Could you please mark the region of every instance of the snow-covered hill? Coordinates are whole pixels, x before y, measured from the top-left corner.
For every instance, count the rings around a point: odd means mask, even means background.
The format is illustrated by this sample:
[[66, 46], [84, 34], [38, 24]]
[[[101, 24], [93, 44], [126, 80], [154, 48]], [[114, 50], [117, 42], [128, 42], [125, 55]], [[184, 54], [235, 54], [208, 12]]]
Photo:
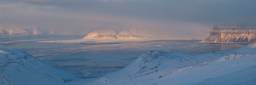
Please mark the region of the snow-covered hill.
[[140, 41], [144, 40], [144, 37], [137, 35], [129, 33], [121, 33], [107, 34], [95, 32], [91, 32], [82, 37], [83, 40], [96, 41], [100, 42], [104, 42], [109, 41], [107, 42], [114, 41]]
[[256, 83], [256, 48], [245, 47], [235, 50], [231, 50], [222, 52], [210, 53], [193, 56], [177, 53], [171, 53], [163, 51], [151, 51], [141, 56], [141, 57], [124, 69], [120, 71], [107, 75], [93, 82], [91, 85], [255, 85]]
[[65, 85], [64, 83], [72, 80], [76, 77], [72, 75], [63, 71], [50, 66], [51, 65], [46, 64], [41, 61], [37, 60], [30, 55], [22, 51], [14, 49], [10, 49], [6, 50], [0, 50], [0, 85]]

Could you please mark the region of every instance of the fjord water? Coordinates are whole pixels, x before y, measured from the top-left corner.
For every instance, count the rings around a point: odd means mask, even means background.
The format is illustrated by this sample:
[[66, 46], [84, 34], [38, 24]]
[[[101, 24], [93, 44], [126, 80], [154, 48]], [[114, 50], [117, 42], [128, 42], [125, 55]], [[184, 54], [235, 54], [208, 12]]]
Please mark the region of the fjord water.
[[72, 37], [67, 38], [52, 36], [48, 36], [46, 37], [36, 37], [36, 39], [32, 37], [28, 38], [26, 37], [22, 37], [10, 39], [2, 38], [0, 48], [16, 48], [21, 49], [26, 51], [35, 57], [39, 59], [52, 64], [60, 68], [73, 73], [80, 77], [85, 78], [97, 78], [102, 76], [108, 73], [116, 71], [125, 67], [139, 56], [144, 53], [153, 50], [162, 50], [175, 53], [182, 53], [191, 55], [195, 55], [219, 51], [224, 50], [233, 49], [238, 47], [241, 45], [233, 44], [212, 44], [202, 43], [198, 40], [159, 40], [153, 41], [133, 42], [129, 42], [97, 43], [88, 43], [84, 42], [76, 43], [67, 43], [69, 44], [61, 43], [41, 43], [36, 41], [45, 40], [49, 40], [68, 39]]

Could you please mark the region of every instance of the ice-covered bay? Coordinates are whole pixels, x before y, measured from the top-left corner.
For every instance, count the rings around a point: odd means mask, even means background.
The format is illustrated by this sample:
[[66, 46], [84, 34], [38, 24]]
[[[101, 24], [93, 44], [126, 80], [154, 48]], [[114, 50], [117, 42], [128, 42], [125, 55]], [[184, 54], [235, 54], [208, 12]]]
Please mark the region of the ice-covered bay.
[[[198, 41], [152, 41], [148, 42], [110, 43], [75, 43], [77, 44], [67, 43], [63, 44], [57, 43], [42, 43], [28, 42], [6, 43], [0, 46], [2, 48], [8, 49], [9, 48], [18, 48], [28, 52], [31, 56], [21, 51], [10, 50], [12, 51], [4, 50], [0, 50], [1, 58], [1, 64], [5, 69], [6, 62], [12, 62], [14, 57], [15, 64], [8, 69], [13, 71], [8, 71], [2, 75], [3, 84], [9, 84], [7, 81], [17, 82], [23, 85], [35, 84], [35, 82], [44, 82], [43, 85], [62, 85], [66, 84], [73, 85], [148, 85], [167, 85], [171, 84], [178, 85], [210, 85], [214, 84], [227, 85], [250, 85], [254, 85], [255, 76], [255, 49], [247, 46], [235, 45], [205, 44]], [[73, 77], [63, 75], [71, 75], [67, 72], [72, 73], [81, 78], [72, 82], [69, 82]], [[240, 46], [243, 48], [235, 49], [229, 49]], [[58, 74], [63, 72], [64, 69], [66, 71], [64, 74]], [[51, 75], [55, 77], [50, 77], [43, 74]], [[62, 70], [54, 68], [55, 65]], [[2, 70], [2, 72], [6, 72], [6, 69]], [[50, 64], [41, 63], [42, 61]], [[238, 80], [234, 82], [233, 78]], [[7, 57], [5, 55], [13, 55]], [[24, 81], [29, 81], [26, 83], [22, 82]], [[12, 56], [11, 60], [8, 59]], [[40, 65], [36, 64], [40, 63]], [[43, 78], [45, 79], [38, 79]]]
[[100, 43], [47, 43], [25, 42], [20, 42], [7, 44], [3, 44], [2, 47], [7, 48], [18, 48], [22, 49], [26, 51], [35, 57], [41, 60], [46, 61], [75, 74], [81, 77], [86, 78], [97, 78], [109, 73], [122, 69], [142, 54], [151, 50], [164, 50], [172, 52], [177, 52], [186, 53], [190, 54], [195, 55], [208, 52], [213, 52], [217, 51], [222, 50], [222, 46], [218, 45], [211, 45], [207, 44], [199, 43], [199, 41], [147, 41], [143, 42], [130, 42], [126, 43], [122, 42], [122, 43], [118, 42]]

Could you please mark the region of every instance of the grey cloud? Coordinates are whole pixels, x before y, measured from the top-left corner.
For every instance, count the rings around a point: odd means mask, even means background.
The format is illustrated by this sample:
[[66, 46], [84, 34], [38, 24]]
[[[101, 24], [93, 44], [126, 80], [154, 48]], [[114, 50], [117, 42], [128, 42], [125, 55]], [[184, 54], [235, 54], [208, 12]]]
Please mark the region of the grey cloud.
[[66, 32], [75, 33], [79, 33], [83, 31], [115, 29], [125, 29], [130, 28], [133, 26], [145, 31], [160, 31], [154, 34], [162, 34], [165, 36], [176, 36], [185, 35], [189, 36], [194, 35], [199, 33], [192, 33], [196, 28], [198, 29], [207, 31], [208, 25], [221, 24], [256, 24], [256, 13], [254, 10], [256, 7], [254, 4], [256, 1], [254, 0], [0, 0], [0, 23], [28, 24], [38, 25], [43, 28], [54, 29], [62, 29]]
[[53, 6], [62, 8], [66, 10], [76, 11], [81, 12], [94, 12], [108, 14], [118, 16], [127, 16], [139, 18], [159, 20], [164, 20], [171, 21], [173, 20], [186, 21], [204, 23], [209, 24], [214, 23], [212, 24], [227, 23], [248, 23], [254, 21], [256, 12], [254, 12], [255, 6], [254, 7], [255, 0], [9, 0], [15, 2], [22, 2], [39, 5], [46, 6]]

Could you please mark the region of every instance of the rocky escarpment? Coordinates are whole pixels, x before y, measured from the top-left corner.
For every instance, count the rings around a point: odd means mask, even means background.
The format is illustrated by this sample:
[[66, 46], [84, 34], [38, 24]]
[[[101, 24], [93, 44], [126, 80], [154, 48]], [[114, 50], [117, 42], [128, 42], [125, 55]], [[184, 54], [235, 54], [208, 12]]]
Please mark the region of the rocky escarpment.
[[256, 28], [252, 27], [214, 27], [207, 38], [203, 41], [205, 42], [212, 43], [248, 43], [255, 42], [256, 40]]

